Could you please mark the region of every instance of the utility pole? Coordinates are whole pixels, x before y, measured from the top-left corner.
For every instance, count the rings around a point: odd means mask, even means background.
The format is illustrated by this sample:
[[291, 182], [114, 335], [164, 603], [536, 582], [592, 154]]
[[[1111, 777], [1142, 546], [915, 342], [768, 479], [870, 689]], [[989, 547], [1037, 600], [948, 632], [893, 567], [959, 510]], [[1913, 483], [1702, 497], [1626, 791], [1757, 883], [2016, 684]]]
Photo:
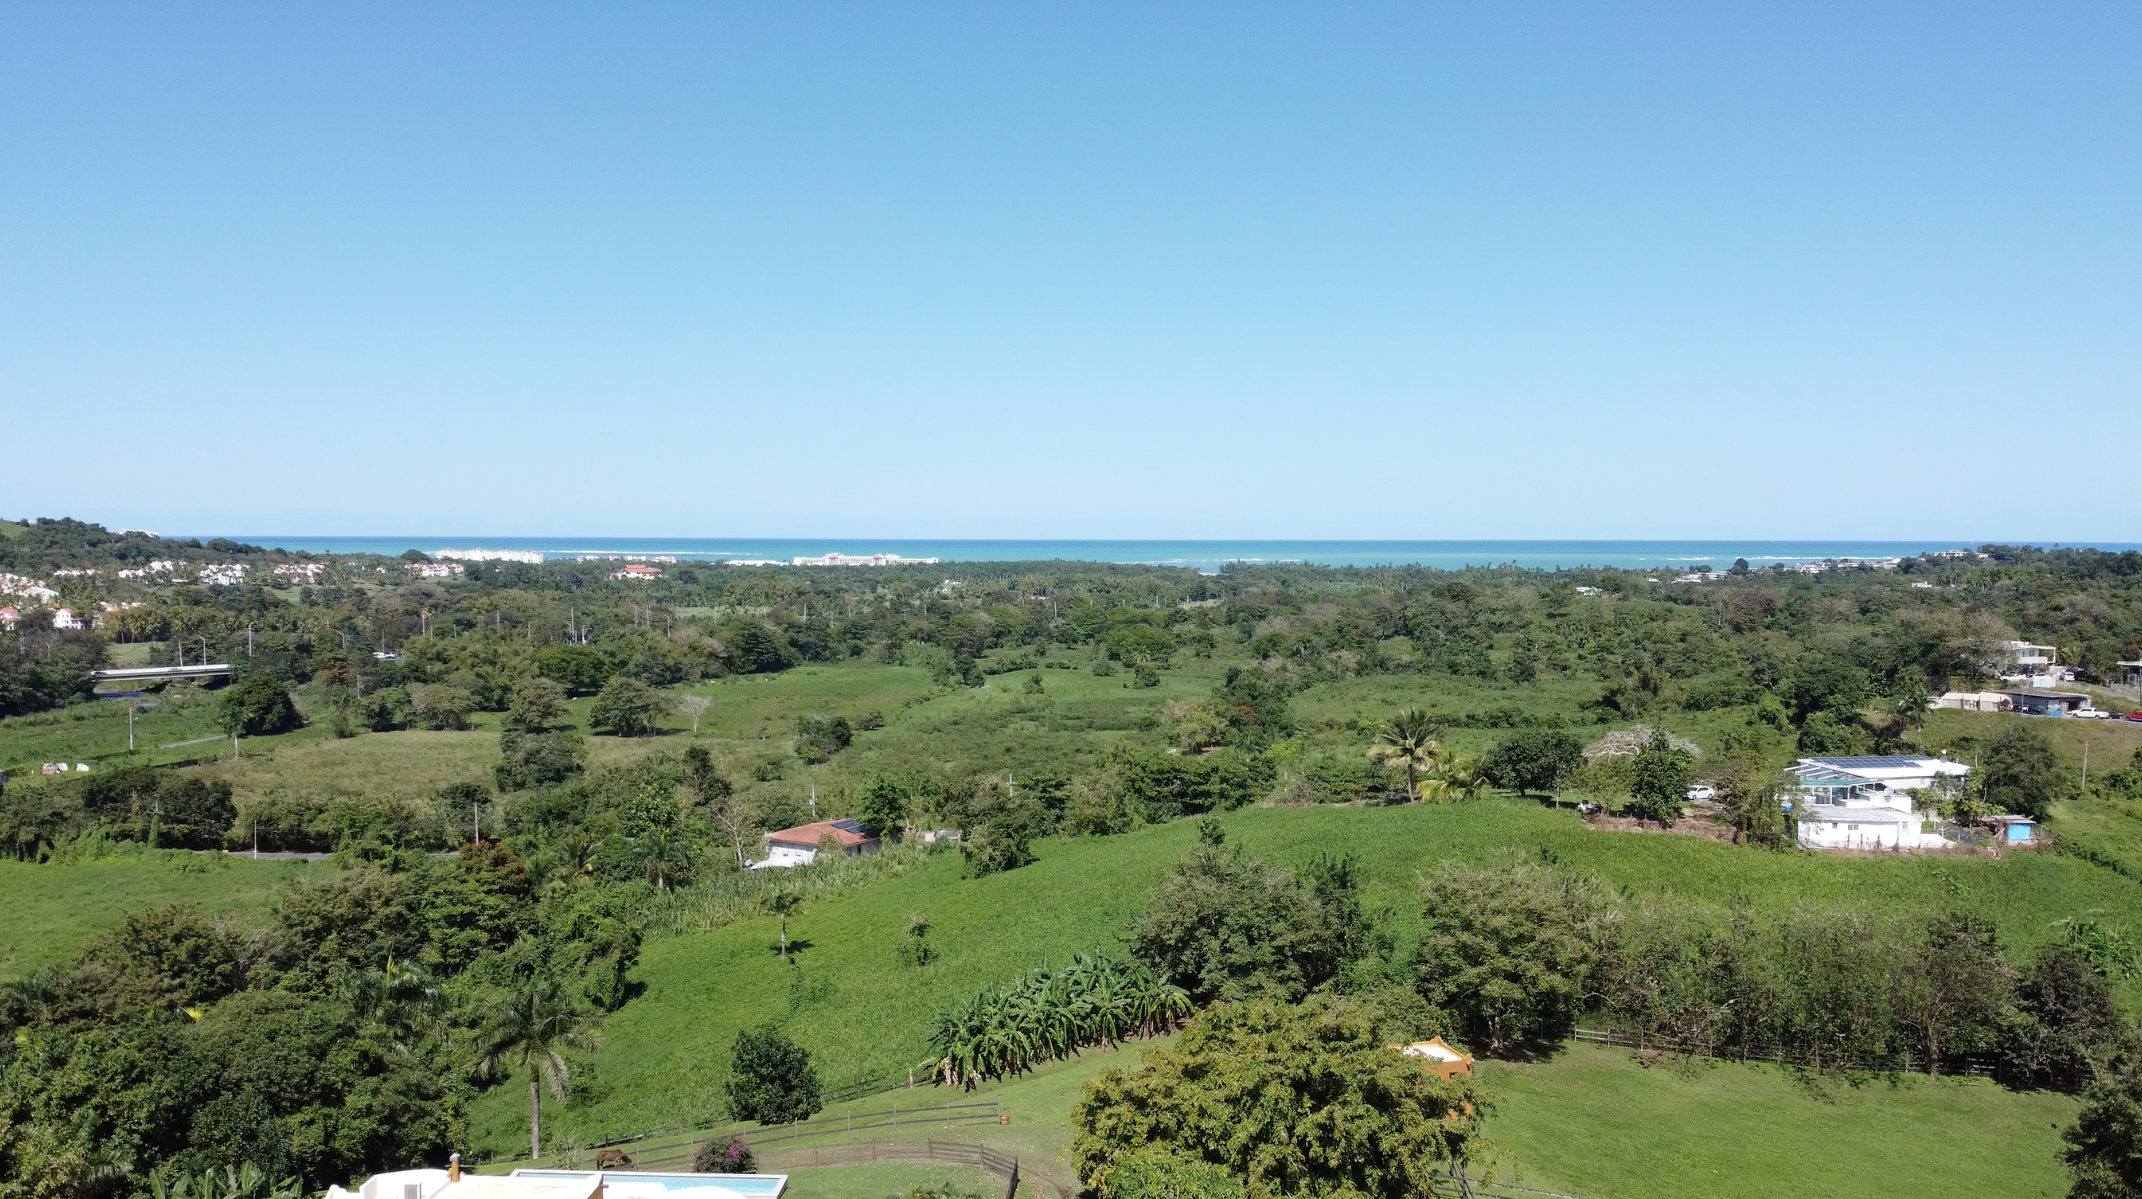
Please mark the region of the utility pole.
[[480, 845], [481, 841], [480, 824], [480, 803], [472, 803], [472, 820], [474, 831], [474, 843]]
[[138, 704], [138, 700], [129, 705], [128, 711], [129, 715], [129, 726], [128, 730], [129, 750], [130, 755], [135, 751], [135, 741], [134, 722], [136, 708]]
[[247, 655], [250, 660], [254, 656], [254, 630], [253, 625], [249, 622], [246, 630], [247, 638]]

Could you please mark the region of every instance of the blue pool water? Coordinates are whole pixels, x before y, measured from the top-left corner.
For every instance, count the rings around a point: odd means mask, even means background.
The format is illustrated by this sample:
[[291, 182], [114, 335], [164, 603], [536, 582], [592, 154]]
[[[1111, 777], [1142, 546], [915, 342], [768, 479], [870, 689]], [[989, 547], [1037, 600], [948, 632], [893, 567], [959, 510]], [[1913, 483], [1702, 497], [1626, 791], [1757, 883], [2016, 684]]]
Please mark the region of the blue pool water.
[[[688, 1191], [709, 1187], [717, 1187], [747, 1196], [777, 1196], [786, 1183], [786, 1175], [684, 1174], [660, 1174], [625, 1171], [605, 1171], [607, 1176], [640, 1184], [655, 1184], [668, 1191]], [[594, 1171], [536, 1170], [522, 1169], [514, 1172], [516, 1177], [574, 1179], [592, 1177]]]

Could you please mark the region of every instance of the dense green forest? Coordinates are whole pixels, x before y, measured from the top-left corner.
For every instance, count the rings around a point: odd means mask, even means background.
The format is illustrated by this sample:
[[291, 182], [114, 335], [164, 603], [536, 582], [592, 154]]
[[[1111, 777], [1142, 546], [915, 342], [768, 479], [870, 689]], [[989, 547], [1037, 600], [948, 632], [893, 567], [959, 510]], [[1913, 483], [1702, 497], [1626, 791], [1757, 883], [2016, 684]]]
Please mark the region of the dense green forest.
[[[1313, 1055], [1340, 1080], [1383, 1078], [1382, 1039], [1438, 1034], [1495, 1056], [1548, 1054], [1581, 1018], [1717, 1057], [1785, 1059], [1808, 1068], [1992, 1073], [2008, 1087], [2085, 1093], [2077, 1177], [2117, 1177], [2138, 1102], [2128, 984], [2141, 969], [2124, 911], [2080, 898], [2142, 880], [2142, 726], [1927, 711], [1928, 696], [1990, 684], [2011, 640], [2054, 645], [2105, 708], [2119, 704], [2118, 661], [2142, 656], [2142, 555], [2014, 547], [1811, 573], [1746, 568], [1694, 583], [1634, 571], [1233, 566], [1218, 573], [1069, 562], [826, 569], [667, 564], [653, 581], [611, 578], [616, 562], [469, 563], [459, 576], [418, 577], [425, 559], [295, 554], [43, 520], [0, 524], [0, 573], [52, 589], [0, 636], [0, 828], [18, 887], [82, 864], [175, 856], [227, 871], [215, 850], [333, 854], [329, 869], [290, 880], [265, 916], [186, 904], [139, 908], [7, 982], [0, 1004], [0, 1195], [133, 1195], [149, 1178], [245, 1164], [310, 1189], [496, 1142], [484, 1123], [513, 1060], [530, 1085], [532, 1027], [560, 1029], [566, 1109], [603, 1107], [601, 1027], [637, 1005], [646, 943], [861, 895], [955, 859], [961, 887], [1028, 872], [1050, 848], [1198, 822], [1197, 844], [1081, 933], [1094, 954], [976, 978], [925, 1022], [889, 1023], [858, 1061], [887, 1070], [926, 1052], [955, 1087], [1191, 1020], [1178, 1056], [1094, 1088], [1077, 1117], [1080, 1183], [1107, 1195], [1244, 1186], [1251, 1195], [1415, 1193], [1431, 1167], [1472, 1153], [1477, 1127], [1416, 1122], [1474, 1106], [1469, 1090], [1405, 1086], [1352, 1133], [1389, 1160], [1345, 1172], [1267, 1157], [1206, 1154], [1155, 1106], [1224, 1114], [1200, 1063]], [[1771, 894], [1658, 903], [1642, 866], [1575, 860], [1529, 832], [1494, 861], [1377, 860], [1313, 832], [1283, 856], [1243, 848], [1215, 818], [1247, 809], [1512, 804], [1562, 814], [1581, 799], [1655, 832], [1706, 832], [1722, 852], [1799, 859], [1777, 807], [1777, 772], [1797, 754], [1943, 749], [1980, 767], [1949, 815], [2018, 810], [2046, 819], [2073, 903], [2030, 901], [2028, 926], [1989, 916], [2012, 875], [1978, 873], [1881, 909]], [[766, 830], [852, 815], [894, 847], [877, 862], [746, 872]], [[89, 671], [113, 662], [172, 663], [231, 663], [229, 682], [167, 684], [126, 700], [96, 699]], [[930, 962], [929, 920], [903, 912], [908, 967]], [[1680, 794], [1699, 779], [1720, 793], [1715, 811], [1683, 813]], [[62, 606], [97, 627], [54, 628]], [[41, 774], [54, 758], [92, 769]]]

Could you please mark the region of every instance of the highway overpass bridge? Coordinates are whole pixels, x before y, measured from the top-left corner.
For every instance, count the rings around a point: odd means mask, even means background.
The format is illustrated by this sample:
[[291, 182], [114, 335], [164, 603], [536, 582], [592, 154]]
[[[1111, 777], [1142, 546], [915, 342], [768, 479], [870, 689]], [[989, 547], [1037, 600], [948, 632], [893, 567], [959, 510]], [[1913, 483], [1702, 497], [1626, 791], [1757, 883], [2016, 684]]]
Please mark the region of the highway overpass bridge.
[[93, 683], [143, 682], [221, 677], [231, 675], [233, 667], [228, 664], [204, 664], [200, 665], [118, 668], [93, 671], [91, 676]]

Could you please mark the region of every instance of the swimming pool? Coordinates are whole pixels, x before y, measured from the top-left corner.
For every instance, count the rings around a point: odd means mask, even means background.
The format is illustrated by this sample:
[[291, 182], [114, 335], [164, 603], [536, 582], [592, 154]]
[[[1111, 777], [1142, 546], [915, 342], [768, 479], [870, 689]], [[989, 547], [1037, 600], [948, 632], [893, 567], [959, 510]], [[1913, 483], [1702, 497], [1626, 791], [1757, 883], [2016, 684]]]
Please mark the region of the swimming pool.
[[[601, 1171], [607, 1186], [620, 1188], [621, 1192], [656, 1187], [668, 1192], [686, 1192], [704, 1189], [720, 1189], [751, 1199], [776, 1199], [785, 1189], [787, 1175], [771, 1174], [662, 1173], [635, 1171]], [[514, 1177], [568, 1179], [592, 1178], [597, 1171], [519, 1169], [513, 1172]]]

